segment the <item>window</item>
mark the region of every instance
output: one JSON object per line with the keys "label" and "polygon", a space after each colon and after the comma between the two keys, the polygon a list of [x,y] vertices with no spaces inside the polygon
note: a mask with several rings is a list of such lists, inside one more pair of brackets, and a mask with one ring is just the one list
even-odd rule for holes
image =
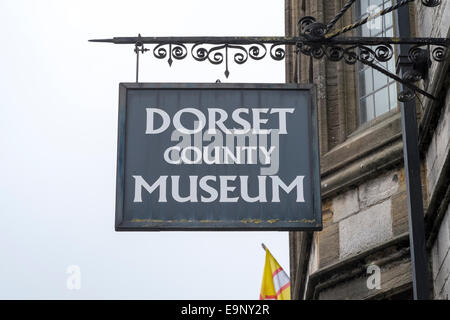
{"label": "window", "polygon": [[[360,124],[367,122],[393,109],[397,106],[397,87],[394,80],[377,71],[358,62],[357,73],[358,71],[359,103],[359,112]],[[359,36],[372,37],[394,37],[393,18],[393,14],[389,13],[379,18],[371,21],[359,28]],[[374,0],[362,0],[357,2],[356,11],[356,15],[358,19],[362,18],[379,11],[392,5],[392,1]],[[375,61],[381,67],[395,73],[395,60],[393,57],[390,61],[382,63]]]}

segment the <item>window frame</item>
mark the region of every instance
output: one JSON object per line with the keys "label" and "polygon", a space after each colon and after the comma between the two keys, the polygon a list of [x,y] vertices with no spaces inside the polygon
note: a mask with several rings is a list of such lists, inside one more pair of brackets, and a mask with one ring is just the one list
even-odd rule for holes
{"label": "window frame", "polygon": [[[397,96],[399,91],[398,85],[396,81],[386,76],[386,83],[375,89],[375,76],[377,71],[365,66],[357,61],[355,69],[355,76],[356,90],[355,94],[356,102],[356,120],[357,126],[353,133],[357,132],[362,127],[367,128],[372,123],[377,122],[377,118],[386,114],[390,114],[394,110],[398,109],[398,105]],[[385,26],[385,16],[382,16],[382,29],[374,35],[375,37],[380,36],[386,36],[386,32],[391,31],[394,37],[396,33],[396,16],[394,13],[390,13],[392,16],[392,24],[386,31]],[[361,73],[369,69],[370,71],[372,88],[361,95]],[[377,110],[376,95],[384,90],[386,90],[387,96],[386,98],[387,104],[387,110],[377,114]],[[394,56],[389,61],[382,63],[374,62],[386,69],[395,73],[395,60],[397,56],[397,51],[394,46]],[[373,110],[370,119],[367,115],[367,103],[364,109],[365,116],[363,112],[362,100],[368,101],[367,98],[372,99],[372,106]],[[361,15],[361,1],[358,1],[353,11],[354,18],[358,19],[362,18],[366,15]],[[389,2],[393,6],[393,0],[380,0],[380,1],[384,9]],[[356,31],[359,36],[363,36],[361,27]],[[368,0],[368,7],[370,7],[370,2],[375,0]],[[386,109],[386,105],[383,105],[383,110]],[[390,70],[389,67],[394,68],[394,70]],[[395,91],[391,90],[394,86]],[[393,66],[389,64],[394,62]]]}

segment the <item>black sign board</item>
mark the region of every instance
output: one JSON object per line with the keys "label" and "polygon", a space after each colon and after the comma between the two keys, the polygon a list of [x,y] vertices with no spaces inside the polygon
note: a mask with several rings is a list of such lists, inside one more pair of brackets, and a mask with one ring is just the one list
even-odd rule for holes
{"label": "black sign board", "polygon": [[207,84],[121,83],[120,87],[116,208],[116,231],[211,230],[318,230],[322,229],[318,145],[317,112],[313,87],[293,84]]}

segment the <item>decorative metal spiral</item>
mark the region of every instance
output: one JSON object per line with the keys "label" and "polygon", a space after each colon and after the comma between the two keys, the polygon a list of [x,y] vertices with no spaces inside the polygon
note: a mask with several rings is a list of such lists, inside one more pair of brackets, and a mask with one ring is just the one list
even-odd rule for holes
{"label": "decorative metal spiral", "polygon": [[410,48],[408,55],[410,61],[414,63],[423,63],[429,60],[429,54],[428,50],[426,50],[419,47],[421,46],[414,46]]}
{"label": "decorative metal spiral", "polygon": [[222,52],[219,51],[223,49],[227,46],[225,45],[220,45],[209,48],[205,47],[205,44],[201,43],[200,43],[193,45],[191,49],[191,54],[195,61],[203,61],[207,60],[211,63],[215,65],[221,64],[224,60],[224,56]]}
{"label": "decorative metal spiral", "polygon": [[[168,44],[160,44],[156,46],[155,47],[153,51],[154,57],[158,59],[163,59],[167,57],[168,55],[168,61],[169,65],[172,65],[173,59],[180,60],[184,59],[187,55],[187,49],[185,45],[184,44],[174,43],[175,44],[170,43]],[[164,46],[169,47],[168,49],[164,48]]]}
{"label": "decorative metal spiral", "polygon": [[[243,64],[249,60],[247,59],[259,60],[263,59],[267,54],[267,47],[262,43],[258,43],[241,45],[229,44],[211,44],[197,43],[192,46],[191,51],[192,57],[197,61],[203,61],[208,60],[211,64],[218,65],[225,62],[225,75],[228,79],[230,73],[229,68],[229,60],[231,57],[236,64]],[[274,48],[283,44],[276,43],[272,45],[270,52],[271,57],[275,60],[283,60],[285,56],[285,50],[281,48]]]}
{"label": "decorative metal spiral", "polygon": [[260,60],[264,58],[265,57],[267,53],[267,49],[265,45],[260,43],[259,43],[251,46],[248,50],[249,55],[252,59],[256,60]]}
{"label": "decorative metal spiral", "polygon": [[346,63],[351,65],[356,63],[358,59],[358,56],[356,52],[355,51],[355,46],[351,47],[349,47],[344,50],[344,60]]}
{"label": "decorative metal spiral", "polygon": [[306,32],[306,28],[317,21],[316,20],[314,17],[309,16],[305,16],[300,19],[298,23],[298,32],[301,34],[305,34]]}
{"label": "decorative metal spiral", "polygon": [[166,44],[160,44],[156,46],[155,47],[153,51],[154,57],[158,59],[163,59],[167,57],[167,51],[163,46]]}
{"label": "decorative metal spiral", "polygon": [[320,44],[313,42],[304,42],[296,44],[298,51],[306,55],[319,59],[325,56],[331,61],[337,62],[343,59],[346,64],[354,64],[359,60],[370,63],[376,60],[380,62],[385,62],[392,59],[394,50],[390,44],[384,44],[378,45],[375,49],[371,49],[370,47],[362,45],[357,45],[344,48],[344,47],[334,45]]}
{"label": "decorative metal spiral", "polygon": [[224,58],[224,56],[222,52],[219,51],[227,47],[225,46],[227,45],[219,45],[221,46],[217,46],[210,49],[207,54],[207,58],[209,62],[215,65],[221,64],[223,62]]}
{"label": "decorative metal spiral", "polygon": [[334,61],[336,62],[341,60],[344,56],[344,50],[342,47],[332,46],[331,46],[326,48],[325,53],[328,58],[330,61]]}
{"label": "decorative metal spiral", "polygon": [[369,62],[369,63],[373,62],[376,56],[374,51],[371,49],[365,46],[359,46],[359,50],[358,55],[359,59],[365,62]]}
{"label": "decorative metal spiral", "polygon": [[432,52],[432,56],[435,61],[440,62],[444,61],[446,59],[448,48],[441,46],[437,46],[439,47],[435,47]]}
{"label": "decorative metal spiral", "polygon": [[191,54],[195,61],[204,61],[208,58],[209,50],[204,47],[201,46],[205,44],[198,43],[198,44],[193,45],[191,49]]}
{"label": "decorative metal spiral", "polygon": [[[410,48],[408,56],[410,61],[417,64],[425,63],[429,66],[431,65],[430,54],[429,48],[425,49],[421,48],[424,45],[417,45]],[[448,48],[444,46],[437,46],[432,50],[431,55],[434,61],[439,62],[444,61],[447,57],[448,52]]]}
{"label": "decorative metal spiral", "polygon": [[172,55],[174,59],[180,60],[184,59],[187,55],[187,49],[185,45],[183,44],[176,44],[172,45]]}
{"label": "decorative metal spiral", "polygon": [[313,58],[320,59],[325,55],[325,48],[320,45],[314,45],[311,47],[311,51],[310,54]]}
{"label": "decorative metal spiral", "polygon": [[232,50],[237,52],[232,53],[234,62],[238,64],[242,64],[246,62],[249,57],[254,60],[260,60],[264,58],[267,54],[267,50],[264,44],[259,43],[251,45],[248,49],[241,45],[229,45],[231,44],[216,45],[209,48],[205,47],[205,44],[198,43],[192,46],[191,51],[192,57],[197,61],[202,61],[209,60],[213,64],[218,64],[222,63],[224,59],[224,55],[223,50]]}
{"label": "decorative metal spiral", "polygon": [[441,0],[423,0],[421,1],[423,5],[429,7],[433,7],[437,6],[441,4]]}
{"label": "decorative metal spiral", "polygon": [[392,46],[388,44],[384,44],[376,47],[375,52],[374,50],[376,60],[380,61],[381,62],[386,62],[390,60],[393,56],[393,51],[394,53]]}
{"label": "decorative metal spiral", "polygon": [[248,54],[247,50],[243,46],[231,45],[226,45],[229,49],[233,49],[238,50],[238,51],[234,53],[233,58],[236,64],[241,64],[245,63],[248,59],[249,54]]}
{"label": "decorative metal spiral", "polygon": [[279,47],[284,45],[283,43],[279,43],[277,44],[273,44],[270,49],[270,54],[271,58],[277,61],[280,61],[284,59],[286,54],[284,47]]}

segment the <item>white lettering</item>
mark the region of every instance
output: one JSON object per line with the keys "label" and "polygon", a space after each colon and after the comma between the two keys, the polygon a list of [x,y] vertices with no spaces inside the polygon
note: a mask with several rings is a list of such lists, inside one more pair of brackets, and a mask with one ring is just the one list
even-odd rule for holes
{"label": "white lettering", "polygon": [[154,184],[150,186],[142,177],[143,176],[132,176],[135,180],[135,191],[134,202],[142,202],[142,188],[145,188],[150,194],[158,188],[159,188],[159,202],[167,202],[166,197],[166,186],[167,176],[161,176],[156,180]]}
{"label": "white lettering", "polygon": [[272,202],[280,202],[279,193],[280,186],[287,194],[290,193],[295,187],[297,190],[297,197],[296,202],[305,202],[304,198],[304,194],[303,185],[304,176],[297,176],[292,183],[288,186],[277,176],[271,176],[272,182]]}
{"label": "white lettering", "polygon": [[[173,124],[176,130],[180,131],[181,133],[188,134],[194,134],[198,132],[202,131],[206,124],[206,118],[204,114],[199,110],[194,108],[185,108],[180,110],[174,115],[173,120]],[[183,113],[190,113],[196,116],[197,117],[196,124],[197,122],[197,127],[193,129],[188,129],[183,126],[181,122],[181,117]]]}
{"label": "white lettering", "polygon": [[[146,108],[147,119],[146,128],[146,134],[158,134],[163,132],[169,127],[170,123],[170,118],[168,114],[163,110],[156,108]],[[159,114],[161,117],[163,121],[161,127],[157,129],[154,128],[154,114]]]}

